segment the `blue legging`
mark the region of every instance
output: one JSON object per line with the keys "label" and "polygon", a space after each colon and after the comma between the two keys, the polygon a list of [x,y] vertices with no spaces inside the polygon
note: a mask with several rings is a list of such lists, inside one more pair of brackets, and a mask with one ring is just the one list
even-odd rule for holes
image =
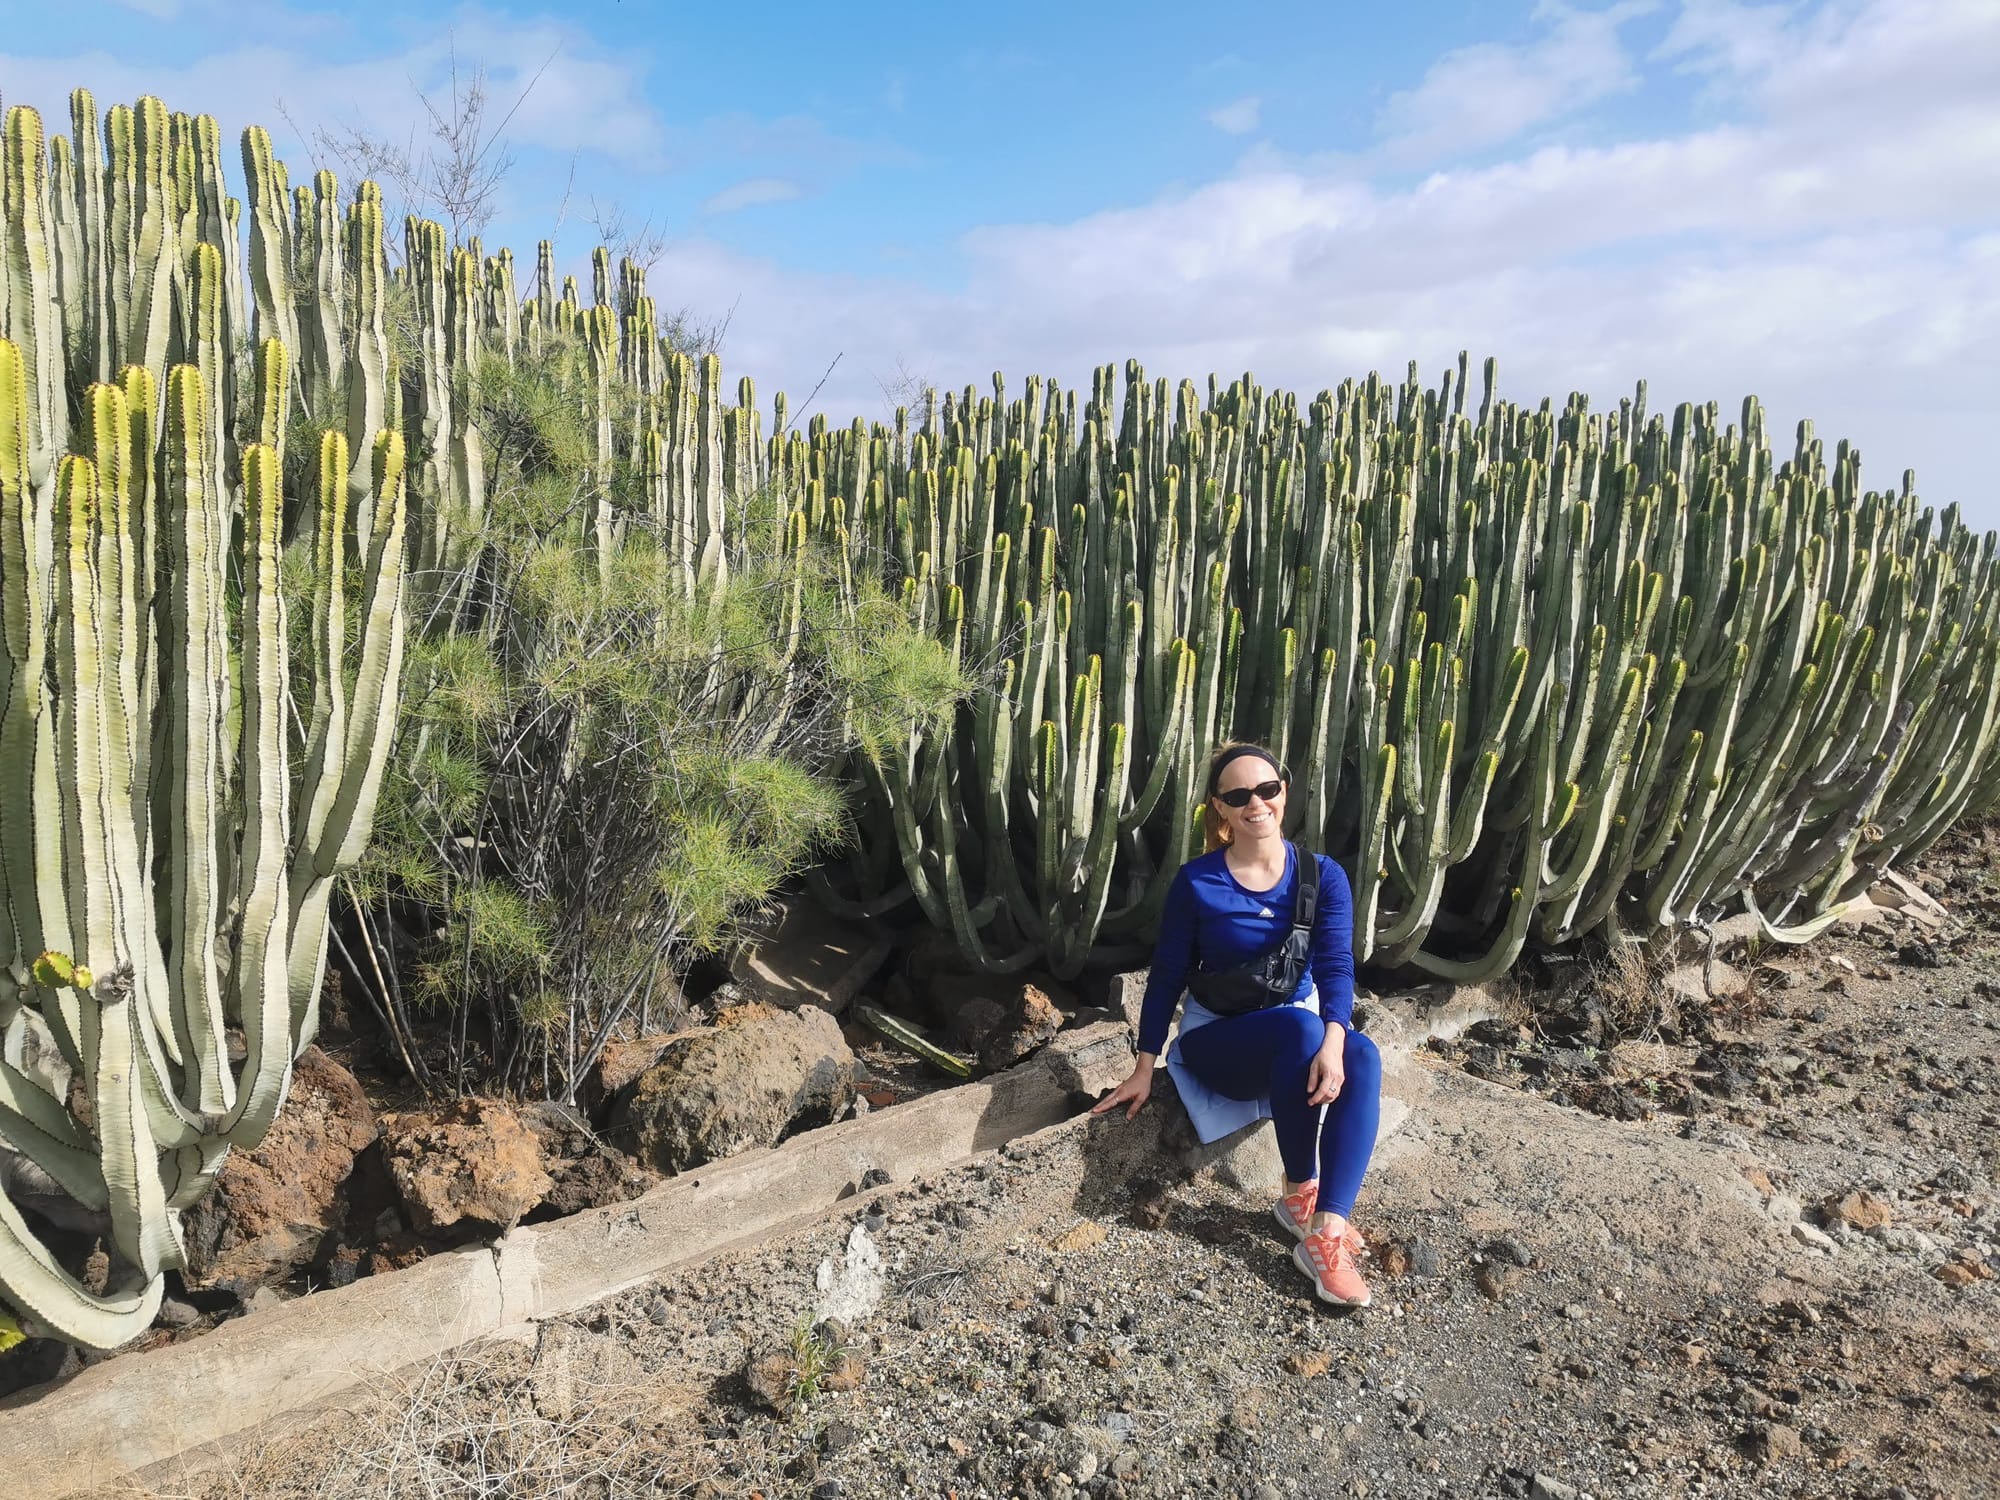
{"label": "blue legging", "polygon": [[1348,1027],[1343,1051],[1345,1080],[1338,1096],[1322,1110],[1306,1105],[1308,1066],[1325,1039],[1325,1022],[1309,1009],[1288,1005],[1217,1020],[1179,1035],[1179,1060],[1208,1088],[1233,1100],[1268,1098],[1287,1177],[1296,1184],[1319,1178],[1317,1211],[1350,1216],[1372,1153],[1380,1120],[1381,1059],[1378,1049],[1367,1037]]}

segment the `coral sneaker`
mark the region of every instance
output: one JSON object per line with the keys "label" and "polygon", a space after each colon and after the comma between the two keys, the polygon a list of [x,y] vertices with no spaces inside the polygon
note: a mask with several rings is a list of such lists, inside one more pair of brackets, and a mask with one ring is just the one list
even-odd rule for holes
{"label": "coral sneaker", "polygon": [[[1317,1203],[1317,1185],[1316,1181],[1303,1184],[1297,1191],[1283,1196],[1274,1207],[1274,1215],[1279,1223],[1298,1239],[1305,1239],[1310,1232],[1310,1221]],[[1350,1256],[1358,1257],[1364,1253],[1365,1241],[1350,1223],[1343,1223],[1341,1237]]]}
{"label": "coral sneaker", "polygon": [[1317,1181],[1303,1183],[1295,1192],[1282,1196],[1274,1207],[1274,1214],[1278,1222],[1297,1239],[1304,1239],[1309,1232],[1310,1219],[1317,1201]]}
{"label": "coral sneaker", "polygon": [[[1320,1300],[1338,1306],[1367,1307],[1372,1299],[1371,1291],[1355,1266],[1353,1256],[1345,1242],[1345,1233],[1337,1234],[1329,1229],[1303,1238],[1293,1251],[1294,1262],[1314,1280],[1316,1293]],[[1352,1232],[1343,1224],[1343,1231]]]}

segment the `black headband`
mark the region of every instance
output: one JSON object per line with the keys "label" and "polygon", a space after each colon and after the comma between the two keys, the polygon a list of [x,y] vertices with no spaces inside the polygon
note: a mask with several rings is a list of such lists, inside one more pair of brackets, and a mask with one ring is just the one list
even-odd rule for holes
{"label": "black headband", "polygon": [[1283,781],[1289,783],[1289,771],[1268,751],[1256,745],[1243,744],[1233,747],[1221,755],[1212,766],[1208,786],[1208,796],[1212,797],[1216,795],[1221,776],[1228,765],[1245,756],[1254,756],[1265,760]]}

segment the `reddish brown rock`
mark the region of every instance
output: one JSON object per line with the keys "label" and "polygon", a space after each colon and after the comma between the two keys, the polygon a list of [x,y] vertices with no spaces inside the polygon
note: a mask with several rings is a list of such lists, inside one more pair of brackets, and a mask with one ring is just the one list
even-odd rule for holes
{"label": "reddish brown rock", "polygon": [[1981,1261],[1966,1259],[1951,1261],[1936,1267],[1932,1274],[1945,1285],[1956,1288],[1969,1286],[1981,1281],[1994,1279],[1995,1273]]}
{"label": "reddish brown rock", "polygon": [[629,1145],[642,1164],[669,1174],[756,1147],[772,1145],[796,1131],[833,1122],[846,1110],[852,1098],[853,1055],[832,1016],[812,1005],[789,1011],[752,1003],[722,1012],[715,1026],[677,1038],[616,1103],[612,1127],[620,1143]]}
{"label": "reddish brown rock", "polygon": [[511,1106],[491,1100],[463,1099],[434,1114],[411,1112],[383,1117],[383,1151],[401,1203],[411,1226],[420,1233],[437,1234],[465,1222],[505,1229],[543,1200],[554,1184],[543,1166],[541,1144]]}
{"label": "reddish brown rock", "polygon": [[583,1157],[561,1163],[554,1172],[554,1183],[539,1207],[537,1218],[562,1217],[609,1204],[628,1201],[643,1194],[656,1180],[623,1153],[607,1146]]}
{"label": "reddish brown rock", "polygon": [[1744,1436],[1743,1445],[1753,1461],[1761,1466],[1797,1460],[1804,1455],[1802,1435],[1794,1428],[1781,1422],[1766,1421],[1759,1423]]}
{"label": "reddish brown rock", "polygon": [[866,1369],[864,1357],[860,1352],[851,1349],[840,1352],[820,1378],[820,1389],[827,1392],[850,1392],[860,1388],[865,1379]]}
{"label": "reddish brown rock", "polygon": [[190,1259],[184,1275],[188,1285],[200,1288],[236,1283],[250,1286],[282,1278],[317,1258],[323,1241],[346,1215],[346,1187],[357,1156],[379,1135],[379,1124],[357,1081],[343,1068],[310,1045],[295,1063],[290,1095],[259,1147],[230,1154],[211,1193],[185,1213],[182,1225]]}
{"label": "reddish brown rock", "polygon": [[1402,1242],[1391,1239],[1369,1239],[1369,1245],[1372,1257],[1386,1276],[1399,1279],[1408,1274],[1411,1268],[1411,1259],[1408,1249]]}
{"label": "reddish brown rock", "polygon": [[519,1111],[522,1123],[539,1141],[544,1165],[554,1184],[530,1218],[538,1222],[637,1197],[651,1186],[654,1178],[624,1153],[597,1134],[573,1107],[552,1101],[524,1104]]}
{"label": "reddish brown rock", "polygon": [[358,1275],[369,1276],[405,1269],[422,1261],[431,1253],[431,1246],[420,1237],[405,1231],[398,1231],[376,1242],[359,1254]]}
{"label": "reddish brown rock", "polygon": [[753,1405],[766,1409],[782,1418],[790,1415],[796,1405],[800,1372],[796,1359],[787,1351],[774,1351],[760,1355],[752,1351],[742,1371],[742,1383]]}
{"label": "reddish brown rock", "polygon": [[1055,1036],[1063,1024],[1063,1013],[1044,990],[1034,985],[1022,985],[1013,1006],[1001,1023],[987,1038],[980,1050],[980,1061],[987,1070],[997,1072],[1020,1062]]}
{"label": "reddish brown rock", "polygon": [[986,1002],[998,1007],[1003,1019],[1019,1011],[1031,989],[1065,1015],[1076,1010],[1080,1002],[1074,992],[1046,977],[1031,981],[1018,976],[952,973],[933,975],[923,986],[922,999],[934,1025],[948,1030],[966,1008]]}
{"label": "reddish brown rock", "polygon": [[523,1126],[535,1136],[539,1144],[545,1168],[554,1174],[560,1162],[587,1156],[593,1152],[596,1138],[587,1120],[572,1106],[555,1101],[535,1101],[520,1105],[518,1116]]}
{"label": "reddish brown rock", "polygon": [[1822,1222],[1830,1226],[1837,1223],[1863,1231],[1890,1226],[1894,1215],[1888,1203],[1873,1194],[1857,1189],[1837,1199],[1830,1199],[1821,1207]]}

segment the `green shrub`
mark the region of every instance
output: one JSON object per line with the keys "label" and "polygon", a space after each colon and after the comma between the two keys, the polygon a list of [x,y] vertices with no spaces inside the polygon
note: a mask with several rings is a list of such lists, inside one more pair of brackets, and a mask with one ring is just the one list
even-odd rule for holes
{"label": "green shrub", "polygon": [[620,529],[608,554],[584,528],[601,487],[630,492],[631,475],[599,468],[577,391],[575,346],[555,340],[538,356],[482,362],[470,383],[490,462],[486,512],[477,530],[461,533],[456,565],[429,575],[418,615],[429,627],[411,646],[405,707],[368,861],[353,883],[351,963],[420,1079],[439,1063],[455,1084],[540,1089],[566,1099],[613,1035],[666,1021],[657,1003],[689,956],[717,948],[783,884],[837,845],[848,831],[848,806],[830,769],[844,751],[873,752],[914,723],[942,725],[966,687],[949,655],[875,585],[850,578],[829,553],[794,540],[758,552],[754,541],[779,529],[750,527],[724,570],[692,590],[654,530],[620,507]]}

